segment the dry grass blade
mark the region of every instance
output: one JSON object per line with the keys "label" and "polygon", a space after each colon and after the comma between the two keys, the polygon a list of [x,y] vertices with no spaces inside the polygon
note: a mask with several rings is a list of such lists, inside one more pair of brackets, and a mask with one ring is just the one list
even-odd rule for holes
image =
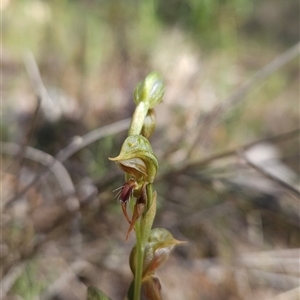
{"label": "dry grass blade", "polygon": [[125,130],[127,129],[130,123],[130,119],[129,118],[117,122],[94,130],[81,137],[76,137],[73,142],[63,149],[56,155],[56,159],[60,161],[61,162],[63,162],[73,155],[73,154],[89,145],[106,136],[112,135]]}
{"label": "dry grass blade", "polygon": [[249,275],[254,277],[257,280],[265,282],[270,286],[274,288],[287,289],[295,288],[295,287],[299,286],[299,278],[296,276],[288,275],[284,274],[280,274],[272,272],[268,272],[260,270],[254,269],[252,269],[248,271]]}
{"label": "dry grass blade", "polygon": [[273,300],[297,300],[300,294],[300,287],[295,287],[297,288],[291,289],[289,290],[276,296]]}
{"label": "dry grass blade", "polygon": [[252,90],[251,89],[273,74],[292,60],[296,58],[300,55],[300,42],[299,42],[280,55],[276,57],[273,61],[260,70],[249,79],[238,89],[224,101],[223,110],[226,110],[235,105],[248,93]]}
{"label": "dry grass blade", "polygon": [[32,53],[30,52],[25,55],[24,60],[25,65],[30,81],[35,93],[40,100],[41,102],[41,108],[47,119],[51,120],[52,119],[56,119],[59,115],[60,114],[59,109],[55,104],[49,95],[49,94],[43,82],[35,59]]}
{"label": "dry grass blade", "polygon": [[[68,198],[71,194],[74,198],[76,192],[71,178],[68,172],[65,168],[62,163],[50,155],[40,150],[26,146],[28,147],[24,147],[23,156],[26,158],[40,163],[48,168],[48,170],[51,170],[57,179],[62,191],[64,196]],[[0,145],[1,145],[0,150],[3,153],[16,156],[19,155],[21,146],[13,143],[8,143],[1,142]],[[5,205],[7,207],[11,201],[7,201]]]}
{"label": "dry grass blade", "polygon": [[285,250],[264,251],[242,254],[239,259],[240,263],[244,266],[248,268],[261,269],[265,269],[275,271],[275,272],[280,271],[284,271],[288,273],[295,274],[300,274],[299,249],[283,249]]}
{"label": "dry grass blade", "polygon": [[[237,150],[237,155],[243,159],[247,164],[248,165],[266,177],[279,185],[285,189],[291,192],[297,196],[300,196],[300,192],[299,189],[293,186],[288,183],[277,177],[276,177],[269,172],[266,171],[259,166],[248,159],[243,150],[239,150],[238,152]],[[300,200],[299,197],[298,200]]]}
{"label": "dry grass blade", "polygon": [[24,261],[21,263],[16,265],[12,268],[9,271],[1,281],[0,284],[1,289],[0,298],[1,300],[5,298],[7,294],[10,290],[16,281],[21,275],[24,270],[25,266],[25,262]]}
{"label": "dry grass blade", "polygon": [[[28,145],[32,138],[41,106],[47,100],[43,100],[48,94],[42,82],[38,68],[35,60],[32,54],[33,53],[29,53],[25,58],[25,65],[32,85],[37,96],[37,102],[34,111],[32,115],[32,120],[27,128],[25,128],[23,137],[21,141],[21,145],[19,149],[19,154],[15,154],[16,157],[14,161],[15,162],[16,174],[20,175],[19,171],[22,167],[24,163],[24,158],[25,158],[24,154],[26,145]],[[19,180],[18,179],[15,188],[16,193],[19,190],[18,185]]]}
{"label": "dry grass blade", "polygon": [[[68,172],[65,168],[62,163],[49,154],[37,149],[27,146],[26,146],[23,154],[24,158],[26,158],[37,162],[43,165],[48,168],[52,171],[61,187],[63,193],[66,197],[70,195],[75,193],[75,188],[73,184],[72,180]],[[1,148],[1,152],[6,154],[15,156],[19,154],[20,146],[16,144],[8,142],[0,142]]]}
{"label": "dry grass blade", "polygon": [[[222,159],[231,156],[236,156],[240,150],[246,150],[258,144],[266,142],[271,142],[275,143],[280,142],[291,139],[299,135],[300,131],[300,128],[296,128],[296,129],[261,139],[256,140],[229,150],[206,157],[196,161],[188,161],[176,168],[176,173],[181,173],[186,171],[191,168],[196,169],[194,168],[199,168],[203,166],[213,162],[219,159]],[[163,174],[161,176],[165,178],[175,171],[173,169],[167,171]]]}
{"label": "dry grass blade", "polygon": [[215,219],[216,218],[231,214],[236,212],[236,208],[235,205],[229,202],[226,202],[219,205],[217,205],[195,212],[195,213],[188,216],[179,220],[174,221],[173,223],[171,222],[168,223],[168,226],[171,227],[177,226],[185,224],[186,225],[193,226],[201,224],[207,221],[210,221]]}
{"label": "dry grass blade", "polygon": [[[69,285],[70,281],[74,279],[77,279],[78,273],[79,275],[81,271],[85,269],[92,268],[90,264],[86,261],[79,260],[74,262],[73,262],[67,270],[61,274],[61,276],[54,281],[38,299],[45,300],[50,300],[58,294]],[[84,284],[77,280],[77,285],[80,285],[85,291],[85,287],[86,288]]]}
{"label": "dry grass blade", "polygon": [[249,79],[240,87],[236,90],[226,99],[212,109],[211,112],[206,115],[198,125],[200,129],[195,137],[193,142],[188,152],[188,156],[190,157],[194,151],[197,145],[199,145],[204,142],[205,138],[210,132],[212,128],[220,122],[222,114],[227,111],[235,105],[237,105],[255,86],[259,84],[281,68],[289,62],[299,56],[300,52],[300,42],[295,45],[282,54],[278,56],[270,63],[266,66],[260,70]]}

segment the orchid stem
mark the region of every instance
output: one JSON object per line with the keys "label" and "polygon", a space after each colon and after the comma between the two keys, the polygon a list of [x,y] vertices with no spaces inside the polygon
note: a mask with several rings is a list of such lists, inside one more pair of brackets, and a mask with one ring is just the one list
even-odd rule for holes
{"label": "orchid stem", "polygon": [[137,249],[136,256],[136,270],[134,278],[134,300],[140,300],[141,287],[142,277],[143,262],[144,254],[144,250],[143,237],[141,233],[141,226],[140,218],[136,223],[135,227],[136,237],[136,251]]}

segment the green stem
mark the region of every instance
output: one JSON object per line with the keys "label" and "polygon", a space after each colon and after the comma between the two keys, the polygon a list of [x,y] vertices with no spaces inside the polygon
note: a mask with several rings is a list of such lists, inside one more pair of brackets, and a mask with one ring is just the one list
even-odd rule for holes
{"label": "green stem", "polygon": [[[145,246],[147,244],[151,229],[153,221],[153,219],[150,224],[147,222],[148,224],[143,223],[141,219],[141,224],[142,224],[141,229],[142,241]],[[147,198],[147,202],[145,211],[141,218],[142,219],[144,219],[146,214],[151,206],[153,201],[153,186],[152,184],[148,184],[146,187]],[[149,220],[148,217],[147,220]]]}
{"label": "green stem", "polygon": [[144,103],[142,102],[138,104],[134,112],[129,129],[128,134],[128,136],[133,135],[137,135],[141,134],[142,126],[143,128],[145,118],[149,109],[149,107]]}
{"label": "green stem", "polygon": [[[143,268],[144,252],[145,245],[147,241],[148,237],[144,237],[144,231],[141,225],[141,219],[144,216],[140,216],[142,217],[137,221],[135,225],[136,241],[136,267],[134,279],[134,296],[133,300],[140,300],[141,289]],[[133,115],[131,123],[129,128],[128,135],[137,135],[141,134],[141,132],[144,122],[146,116],[150,105],[145,104],[144,102],[140,102],[137,106]],[[147,188],[147,199],[152,199],[152,184],[150,189]],[[148,202],[146,210],[147,210],[149,206]],[[128,180],[128,175],[126,175],[126,179]]]}
{"label": "green stem", "polygon": [[146,188],[147,192],[147,211],[148,211],[152,204],[153,200],[153,184],[148,184]]}
{"label": "green stem", "polygon": [[[150,230],[145,230],[144,226],[142,226],[142,219],[144,216],[142,215],[140,219],[136,222],[135,228],[136,238],[136,269],[134,281],[134,300],[140,300],[140,296],[142,280],[143,267],[144,253],[145,246],[148,240],[148,236],[150,232]],[[147,190],[147,203],[146,210],[147,212],[152,203],[153,191],[153,189],[152,184],[148,184],[146,188]]]}
{"label": "green stem", "polygon": [[144,252],[144,247],[142,234],[140,223],[141,225],[140,218],[136,223],[135,227],[136,237],[136,269],[134,279],[134,300],[140,300],[141,287],[142,279],[143,264]]}

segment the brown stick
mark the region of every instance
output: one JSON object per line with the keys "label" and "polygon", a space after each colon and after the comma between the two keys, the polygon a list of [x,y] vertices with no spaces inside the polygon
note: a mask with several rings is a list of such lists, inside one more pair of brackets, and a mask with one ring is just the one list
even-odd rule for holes
{"label": "brown stick", "polygon": [[290,131],[282,133],[272,136],[256,140],[229,150],[220,153],[214,154],[205,158],[196,161],[184,163],[175,170],[174,169],[168,170],[164,173],[159,176],[164,177],[168,177],[171,173],[174,174],[174,172],[179,173],[185,172],[186,171],[191,168],[195,168],[203,166],[208,164],[216,160],[231,156],[235,156],[239,150],[246,150],[250,148],[255,145],[265,142],[279,142],[290,139],[300,134],[300,128],[297,128]]}

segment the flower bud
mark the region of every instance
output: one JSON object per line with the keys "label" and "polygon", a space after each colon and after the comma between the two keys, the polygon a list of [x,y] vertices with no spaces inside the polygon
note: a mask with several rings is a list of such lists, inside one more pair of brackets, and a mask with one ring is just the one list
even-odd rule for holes
{"label": "flower bud", "polygon": [[149,109],[153,108],[156,105],[161,101],[164,94],[164,86],[163,81],[161,77],[158,73],[154,72],[150,72],[144,80],[138,84],[134,92],[134,100],[137,106],[141,101],[145,103]]}
{"label": "flower bud", "polygon": [[153,152],[152,148],[148,140],[144,137],[140,135],[134,135],[127,137],[122,146],[120,153],[117,157],[108,159],[116,162],[119,167],[125,172],[135,179],[136,181],[140,181],[152,183],[155,179],[158,167],[158,162],[156,157]]}
{"label": "flower bud", "polygon": [[145,117],[143,126],[141,132],[142,135],[148,139],[149,139],[153,132],[154,132],[156,125],[156,118],[155,113],[153,109],[150,109],[148,112],[146,117]]}

